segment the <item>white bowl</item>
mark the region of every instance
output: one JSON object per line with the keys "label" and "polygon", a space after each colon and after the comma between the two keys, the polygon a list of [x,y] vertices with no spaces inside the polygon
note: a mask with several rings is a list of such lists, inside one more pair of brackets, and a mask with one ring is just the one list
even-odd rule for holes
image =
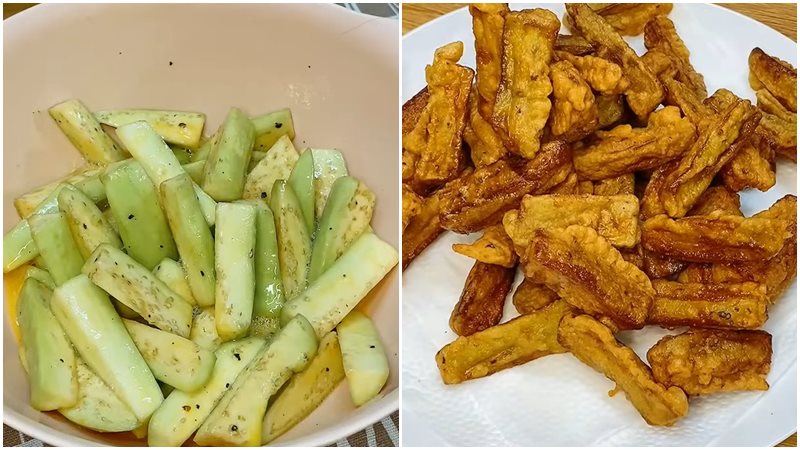
{"label": "white bowl", "polygon": [[[80,163],[80,157],[47,114],[47,108],[67,98],[78,97],[94,110],[133,107],[201,111],[207,114],[206,134],[211,134],[232,105],[256,114],[290,106],[295,119],[297,147],[340,148],[345,155],[350,171],[374,190],[378,199],[373,225],[378,235],[399,249],[398,210],[398,21],[360,15],[332,5],[199,4],[80,5],[46,4],[29,9],[4,22],[4,231],[8,231],[18,219],[11,200],[32,188],[60,177]],[[399,278],[397,268],[359,305],[375,319],[390,359],[391,375],[381,397],[356,410],[343,382],[315,413],[274,443],[281,445],[319,446],[344,438],[387,416],[398,408],[398,318]],[[129,433],[99,434],[75,426],[56,413],[38,413],[28,405],[28,385],[17,356],[17,348],[6,316],[4,327],[4,423],[54,446],[117,445],[144,445]]]}

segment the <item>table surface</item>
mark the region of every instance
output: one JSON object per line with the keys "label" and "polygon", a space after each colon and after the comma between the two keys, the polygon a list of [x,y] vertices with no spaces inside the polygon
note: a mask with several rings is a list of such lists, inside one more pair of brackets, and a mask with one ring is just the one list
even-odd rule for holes
{"label": "table surface", "polygon": [[[757,20],[767,25],[795,41],[797,40],[797,4],[719,4]],[[451,11],[464,7],[467,3],[429,4],[416,3],[412,4],[408,3],[402,5],[402,28],[404,34],[423,24]],[[797,447],[797,435],[796,433],[777,445],[781,447]]]}

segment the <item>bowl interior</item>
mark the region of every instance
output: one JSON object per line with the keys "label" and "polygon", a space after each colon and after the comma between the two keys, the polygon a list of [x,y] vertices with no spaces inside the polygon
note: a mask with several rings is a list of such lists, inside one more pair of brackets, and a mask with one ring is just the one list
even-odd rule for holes
{"label": "bowl interior", "polygon": [[[4,232],[19,220],[12,202],[20,194],[59,177],[81,164],[80,156],[47,115],[47,108],[67,98],[78,97],[91,109],[128,108],[153,108],[201,111],[207,114],[206,136],[212,134],[230,107],[237,106],[253,115],[290,106],[297,130],[296,147],[339,148],[345,155],[350,173],[363,180],[378,196],[373,225],[377,234],[399,249],[398,210],[398,21],[359,15],[331,5],[206,4],[72,5],[46,4],[28,10],[4,22]],[[399,274],[396,268],[359,306],[375,319],[390,359],[391,376],[380,398],[357,410],[352,406],[345,382],[312,415],[276,442],[286,445],[320,445],[340,439],[384,417],[397,408]],[[41,414],[28,406],[28,385],[21,368],[6,314],[4,329],[4,410],[6,423],[54,445],[143,445],[128,433],[100,435],[73,425],[56,414]]]}

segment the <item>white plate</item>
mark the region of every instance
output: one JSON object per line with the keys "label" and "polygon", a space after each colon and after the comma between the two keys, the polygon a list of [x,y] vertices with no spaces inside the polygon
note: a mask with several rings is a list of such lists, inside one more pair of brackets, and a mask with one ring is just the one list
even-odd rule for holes
{"label": "white plate", "polygon": [[[453,242],[470,242],[478,237],[446,233],[419,256],[403,274],[402,431],[404,445],[507,446],[589,445],[604,446],[632,446],[667,445],[671,446],[734,445],[768,446],[776,444],[796,430],[796,341],[796,282],[791,285],[777,305],[772,307],[765,329],[773,334],[773,360],[768,391],[719,394],[690,400],[689,415],[670,428],[648,426],[622,394],[609,398],[607,394],[614,384],[567,354],[550,356],[483,378],[448,387],[442,383],[433,357],[437,351],[456,337],[447,323],[473,261],[450,250]],[[712,5],[676,4],[670,16],[690,51],[693,65],[704,75],[709,92],[724,86],[743,98],[755,99],[747,83],[747,57],[754,46],[796,65],[796,44],[768,27],[729,10]],[[403,97],[406,101],[424,86],[424,67],[431,62],[435,48],[458,39],[466,44],[462,64],[474,67],[475,57],[470,15],[464,8],[418,28],[403,38]],[[742,209],[746,216],[769,207],[775,200],[789,193],[796,194],[796,165],[781,161],[778,166],[778,184],[766,193],[746,191],[741,196]],[[650,347],[666,332],[654,326],[641,331],[623,333],[621,338],[643,358]],[[553,10],[561,18],[564,11],[563,4],[537,5],[511,5],[514,10],[539,6]],[[644,50],[641,37],[627,39],[640,55]],[[517,315],[509,300],[503,321]]]}

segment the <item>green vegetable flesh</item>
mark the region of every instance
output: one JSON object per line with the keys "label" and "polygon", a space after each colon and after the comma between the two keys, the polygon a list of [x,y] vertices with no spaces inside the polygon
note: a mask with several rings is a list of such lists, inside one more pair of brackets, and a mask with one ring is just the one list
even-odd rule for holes
{"label": "green vegetable flesh", "polygon": [[295,130],[291,110],[287,109],[283,109],[255,117],[252,120],[256,136],[255,140],[254,149],[264,151],[269,150],[281,136],[287,136],[289,140],[293,140],[295,136]]}
{"label": "green vegetable flesh", "polygon": [[288,180],[295,165],[299,158],[299,154],[295,149],[290,139],[283,135],[270,149],[265,156],[248,174],[246,180],[243,193],[243,198],[248,199],[267,199],[276,181],[281,180]]}
{"label": "green vegetable flesh", "polygon": [[94,202],[79,190],[71,185],[63,185],[58,196],[59,208],[64,214],[73,237],[83,258],[87,258],[99,244],[108,244],[117,248],[122,248],[122,242]]}
{"label": "green vegetable flesh", "polygon": [[256,207],[256,240],[254,264],[255,270],[255,286],[253,310],[253,317],[250,330],[250,335],[269,337],[280,329],[280,313],[284,300],[283,287],[281,277],[275,221],[272,211],[264,201],[258,200],[248,201]]}
{"label": "green vegetable flesh", "polygon": [[308,267],[311,256],[311,240],[303,218],[301,208],[291,186],[283,180],[278,180],[273,187],[270,199],[270,206],[274,214],[279,254],[280,270],[285,295],[287,299],[291,299],[303,292],[306,288]]}
{"label": "green vegetable flesh", "polygon": [[218,138],[207,159],[202,187],[215,201],[231,201],[240,199],[242,195],[254,141],[254,129],[251,121],[244,113],[234,107],[229,113],[221,127]]}
{"label": "green vegetable flesh", "polygon": [[133,109],[131,110],[113,110],[96,112],[95,116],[99,122],[116,128],[139,121],[145,121],[167,142],[193,149],[198,147],[205,122],[205,115],[201,113],[189,112]]}
{"label": "green vegetable flesh", "polygon": [[201,308],[199,312],[194,316],[189,339],[201,347],[211,351],[216,351],[222,342],[217,332],[214,316],[214,307],[209,307],[205,308]]}
{"label": "green vegetable flesh", "polygon": [[348,172],[344,158],[340,151],[331,149],[311,149],[314,161],[314,179],[315,201],[315,209],[316,217],[321,217],[331,190],[335,181],[342,176],[347,176]]}
{"label": "green vegetable flesh", "polygon": [[255,280],[254,265],[256,230],[256,211],[253,205],[242,203],[218,203],[217,210],[215,249],[216,288],[215,321],[218,335],[224,342],[241,337],[247,334],[252,318]]}
{"label": "green vegetable flesh", "polygon": [[185,300],[192,305],[196,305],[196,301],[187,280],[186,273],[181,264],[169,258],[166,258],[157,265],[153,271],[154,275]]}
{"label": "green vegetable flesh", "polygon": [[138,426],[139,420],[132,411],[99,376],[94,373],[85,362],[78,358],[77,363],[78,395],[78,402],[73,406],[59,409],[59,412],[69,420],[84,427],[101,432],[120,432],[133,430]]}
{"label": "green vegetable flesh", "polygon": [[103,187],[99,180],[99,176],[103,169],[98,167],[89,166],[78,170],[72,174],[59,180],[44,185],[30,191],[14,199],[14,205],[20,217],[26,218],[35,212],[39,205],[53,193],[62,183],[74,185],[81,188],[96,204],[106,199]]}
{"label": "green vegetable flesh", "polygon": [[28,219],[30,223],[33,238],[49,272],[58,287],[71,278],[79,274],[84,261],[77,245],[71,234],[66,217],[62,212],[32,216]]}
{"label": "green vegetable flesh", "polygon": [[193,181],[194,183],[198,185],[202,184],[205,168],[205,164],[206,160],[202,160],[194,161],[190,163],[183,165],[183,168]]}
{"label": "green vegetable flesh", "polygon": [[389,363],[378,332],[371,319],[359,311],[354,310],[344,318],[337,327],[341,348],[343,364],[349,387],[352,400],[356,406],[360,406],[378,395],[388,379],[389,373]]}
{"label": "green vegetable flesh", "polygon": [[71,99],[49,108],[49,113],[61,130],[69,140],[90,163],[105,164],[125,159],[126,155],[102,129],[100,124],[92,113],[78,99]]}
{"label": "green vegetable flesh", "polygon": [[295,165],[287,181],[292,187],[298,199],[309,235],[314,235],[315,215],[315,207],[314,203],[315,199],[314,180],[314,162],[312,152],[307,149],[302,154]]}

